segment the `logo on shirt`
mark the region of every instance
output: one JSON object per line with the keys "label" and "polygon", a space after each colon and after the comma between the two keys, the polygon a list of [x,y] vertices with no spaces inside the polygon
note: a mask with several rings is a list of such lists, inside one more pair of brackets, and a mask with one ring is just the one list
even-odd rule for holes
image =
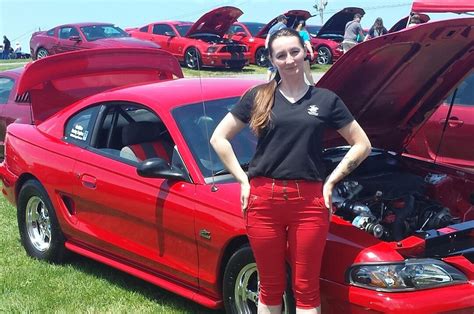
{"label": "logo on shirt", "polygon": [[313,105],[309,106],[308,110],[308,114],[313,116],[317,116],[319,115],[318,111],[319,109],[316,105]]}

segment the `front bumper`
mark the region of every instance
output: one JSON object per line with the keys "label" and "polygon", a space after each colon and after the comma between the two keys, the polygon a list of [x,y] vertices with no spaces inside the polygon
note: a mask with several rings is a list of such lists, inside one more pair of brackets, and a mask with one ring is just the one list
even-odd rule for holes
{"label": "front bumper", "polygon": [[249,51],[244,53],[206,53],[202,55],[202,62],[204,66],[212,67],[229,68],[240,68],[244,66],[249,64],[250,55]]}
{"label": "front bumper", "polygon": [[474,281],[472,280],[467,283],[439,288],[408,292],[387,293],[370,290],[352,286],[343,285],[325,281],[321,281],[322,299],[323,313],[415,313],[419,314],[430,313],[450,313],[455,314],[474,313]]}

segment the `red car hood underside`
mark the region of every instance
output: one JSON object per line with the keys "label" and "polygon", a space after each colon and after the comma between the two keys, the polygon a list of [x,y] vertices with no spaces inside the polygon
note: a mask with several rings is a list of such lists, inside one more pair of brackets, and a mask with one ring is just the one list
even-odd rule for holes
{"label": "red car hood underside", "polygon": [[225,6],[213,10],[205,14],[196,21],[191,27],[186,34],[185,37],[191,36],[195,34],[204,33],[209,33],[218,35],[222,37],[226,34],[230,27],[243,13],[241,10],[235,7]]}
{"label": "red car hood underside", "polygon": [[83,50],[50,56],[28,64],[18,83],[17,100],[28,99],[22,94],[29,92],[33,117],[33,121],[38,124],[61,109],[83,98],[114,88],[132,84],[157,81],[177,77],[183,78],[183,73],[177,60],[170,54],[162,50],[143,48],[103,48]]}
{"label": "red car hood underside", "polygon": [[[287,25],[287,27],[295,28],[297,26],[296,23],[301,20],[305,20],[305,21],[311,17],[311,13],[305,10],[291,10],[283,14],[288,18]],[[273,19],[263,27],[262,28],[255,36],[256,37],[266,37],[267,34],[269,30],[273,25],[277,23],[277,17]]]}
{"label": "red car hood underside", "polygon": [[337,34],[343,36],[345,31],[345,27],[348,22],[353,20],[354,14],[359,13],[357,14],[365,15],[365,11],[361,8],[355,7],[349,7],[345,8],[331,16],[321,28],[318,32],[317,37],[321,37],[323,35],[332,35]]}
{"label": "red car hood underside", "polygon": [[451,12],[455,13],[474,12],[474,2],[465,0],[442,0],[444,1],[436,0],[414,0],[413,2],[412,11],[417,12]]}
{"label": "red car hood underside", "polygon": [[[332,90],[341,97],[370,138],[373,146],[401,153],[405,145],[415,128],[425,121],[446,96],[474,66],[474,18],[463,18],[422,24],[416,27],[370,40],[356,46],[340,58],[320,80],[316,86]],[[344,144],[336,134],[330,133],[327,138],[327,145],[332,146]]]}

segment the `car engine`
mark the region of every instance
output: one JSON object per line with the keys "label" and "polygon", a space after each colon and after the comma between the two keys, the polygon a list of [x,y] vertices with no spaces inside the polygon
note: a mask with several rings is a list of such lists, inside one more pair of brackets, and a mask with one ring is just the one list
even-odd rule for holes
{"label": "car engine", "polygon": [[387,241],[399,241],[412,234],[432,229],[438,229],[459,222],[457,218],[453,218],[449,208],[443,206],[435,200],[429,198],[425,192],[430,185],[435,185],[445,179],[446,175],[428,174],[424,178],[411,173],[389,172],[352,177],[342,181],[335,188],[333,192],[333,204],[336,209],[335,214],[350,222],[356,227],[365,231],[377,238]]}

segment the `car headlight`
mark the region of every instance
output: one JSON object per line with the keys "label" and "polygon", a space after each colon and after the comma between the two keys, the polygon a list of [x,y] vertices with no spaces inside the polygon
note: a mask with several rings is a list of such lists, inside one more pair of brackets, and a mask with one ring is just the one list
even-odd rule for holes
{"label": "car headlight", "polygon": [[218,47],[214,46],[210,46],[209,48],[208,46],[207,52],[209,53],[213,53],[217,51],[218,49]]}
{"label": "car headlight", "polygon": [[367,264],[355,265],[350,268],[348,272],[348,280],[350,284],[361,287],[371,289],[390,292],[416,290],[433,288],[445,285],[464,283],[468,281],[466,276],[461,272],[443,261],[432,259],[408,259],[403,262],[390,264]]}

